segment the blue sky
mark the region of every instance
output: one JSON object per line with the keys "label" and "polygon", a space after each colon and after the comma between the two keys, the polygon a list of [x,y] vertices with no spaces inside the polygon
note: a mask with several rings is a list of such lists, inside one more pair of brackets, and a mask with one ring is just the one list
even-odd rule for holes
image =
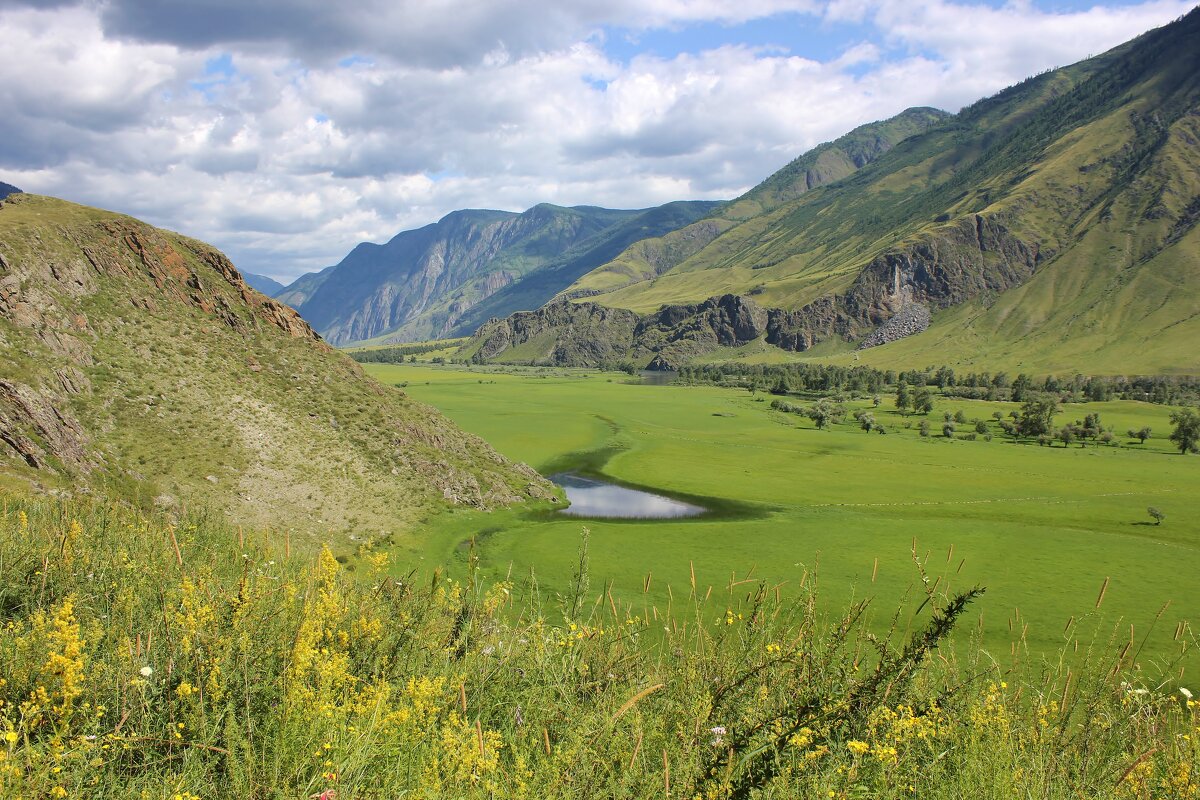
{"label": "blue sky", "polygon": [[644,207],[676,199],[718,199],[736,196],[812,146],[915,105],[953,110],[1035,73],[1098,53],[1189,11],[1192,1],[967,3],[950,0],[470,0],[362,0],[351,8],[316,0],[60,0],[2,0],[0,34],[7,50],[0,62],[0,179],[27,189],[129,213],[215,243],[245,269],[285,281],[335,262],[362,240],[380,241],[466,206],[521,210],[540,202]]}

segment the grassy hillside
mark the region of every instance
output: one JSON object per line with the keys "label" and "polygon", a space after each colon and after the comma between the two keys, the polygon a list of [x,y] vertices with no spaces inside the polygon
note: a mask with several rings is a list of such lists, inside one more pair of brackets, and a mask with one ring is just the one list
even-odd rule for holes
{"label": "grassy hillside", "polygon": [[193,504],[212,505],[247,527],[265,526],[338,541],[406,530],[422,518],[451,504],[487,508],[549,492],[533,472],[506,461],[479,439],[462,433],[437,412],[363,376],[358,365],[326,346],[292,310],[251,290],[223,255],[203,243],[151,227],[130,218],[45,197],[15,194],[0,205],[0,469],[4,483],[75,493],[97,490],[177,512]]}
{"label": "grassy hillside", "polygon": [[1200,197],[1200,148],[1196,121],[1200,100],[1200,10],[1187,17],[1096,58],[1027,80],[923,132],[917,132],[854,173],[726,226],[712,241],[662,271],[625,270],[621,259],[581,279],[577,286],[599,292],[587,300],[644,312],[666,302],[694,301],[722,292],[750,294],[763,306],[792,310],[787,346],[820,356],[850,349],[907,304],[922,304],[935,312],[930,330],[864,354],[870,362],[912,366],[933,363],[1008,365],[1034,371],[1073,369],[1119,372],[1198,371],[1200,352],[1193,345],[1200,330],[1200,248],[1196,230]]}

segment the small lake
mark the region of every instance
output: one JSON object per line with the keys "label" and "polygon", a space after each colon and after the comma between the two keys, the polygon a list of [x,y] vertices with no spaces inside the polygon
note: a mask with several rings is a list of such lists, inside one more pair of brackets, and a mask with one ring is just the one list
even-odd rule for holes
{"label": "small lake", "polygon": [[651,519],[665,519],[697,516],[706,512],[705,508],[651,493],[619,486],[599,480],[568,472],[550,475],[549,479],[564,489],[570,506],[557,513],[580,517]]}

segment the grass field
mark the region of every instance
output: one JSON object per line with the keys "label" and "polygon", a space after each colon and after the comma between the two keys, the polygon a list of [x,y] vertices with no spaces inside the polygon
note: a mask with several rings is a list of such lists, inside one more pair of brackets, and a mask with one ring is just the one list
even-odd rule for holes
{"label": "grass field", "polygon": [[[1071,447],[1041,447],[1005,441],[991,421],[992,411],[1012,411],[1014,404],[941,398],[929,420],[937,432],[945,410],[988,420],[997,435],[991,442],[920,438],[915,417],[904,418],[892,409],[889,396],[875,413],[890,435],[862,432],[852,420],[820,432],[805,418],[769,410],[770,398],[722,388],[633,385],[625,375],[565,371],[485,372],[415,366],[365,365],[368,372],[387,384],[404,384],[414,398],[432,404],[505,454],[542,470],[589,461],[582,453],[609,450],[611,459],[591,458],[604,475],[628,484],[716,503],[721,513],[687,521],[584,522],[545,512],[452,513],[396,544],[430,564],[463,563],[471,537],[487,575],[520,577],[533,570],[544,588],[565,590],[575,568],[581,525],[589,527],[592,586],[610,582],[617,602],[664,607],[696,577],[700,590],[728,591],[729,582],[753,578],[794,588],[805,572],[819,580],[827,603],[871,596],[881,625],[899,602],[910,613],[921,600],[912,546],[942,588],[987,587],[979,607],[983,642],[998,659],[1058,651],[1069,619],[1089,619],[1120,648],[1132,636],[1147,671],[1163,671],[1160,659],[1174,657],[1176,626],[1200,606],[1200,458],[1180,456],[1169,448],[1169,408],[1127,401],[1066,406],[1059,423],[1096,412],[1119,433],[1149,424],[1154,437],[1143,445]],[[1162,526],[1153,525],[1145,509],[1153,505],[1167,514]],[[1098,595],[1107,580],[1102,607],[1095,611]]]}

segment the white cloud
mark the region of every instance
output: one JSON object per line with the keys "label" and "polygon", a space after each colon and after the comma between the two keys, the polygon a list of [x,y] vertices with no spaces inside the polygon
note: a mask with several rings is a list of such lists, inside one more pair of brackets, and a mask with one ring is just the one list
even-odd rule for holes
{"label": "white cloud", "polygon": [[[953,109],[1040,70],[1098,52],[1186,11],[1185,3],[1157,1],[1053,16],[1019,4],[996,9],[943,2],[837,0],[818,8],[804,2],[689,0],[476,3],[459,0],[380,4],[379,14],[341,14],[336,4],[315,3],[307,16],[294,11],[309,0],[256,4],[216,0],[188,4],[122,1],[36,10],[0,1],[0,37],[7,45],[0,67],[0,179],[31,190],[124,211],[218,244],[243,268],[285,279],[335,262],[360,240],[382,240],[463,207],[526,208],[540,201],[639,208],[675,199],[723,198],[739,193],[811,146],[915,104]],[[668,58],[637,56],[626,63],[606,57],[599,25],[639,30],[704,21],[733,24],[782,10],[812,11],[830,20],[864,20],[838,56],[827,60],[734,44]],[[219,5],[231,14],[196,22]]]}

